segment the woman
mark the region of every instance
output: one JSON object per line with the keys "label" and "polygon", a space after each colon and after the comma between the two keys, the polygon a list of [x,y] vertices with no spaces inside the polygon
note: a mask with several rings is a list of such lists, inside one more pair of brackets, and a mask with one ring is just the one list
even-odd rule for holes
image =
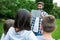
{"label": "woman", "polygon": [[29,11],[25,9],[21,9],[19,10],[18,10],[15,21],[14,26],[15,27],[11,27],[8,32],[5,38],[3,39],[6,40],[37,40],[37,39],[31,30],[30,20],[31,16]]}

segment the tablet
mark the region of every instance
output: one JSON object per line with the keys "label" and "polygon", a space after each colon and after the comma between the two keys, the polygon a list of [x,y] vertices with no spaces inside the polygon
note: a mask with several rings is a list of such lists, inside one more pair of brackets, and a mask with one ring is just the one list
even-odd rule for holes
{"label": "tablet", "polygon": [[34,18],[35,17],[40,17],[40,15],[41,11],[39,10],[32,10],[31,12]]}

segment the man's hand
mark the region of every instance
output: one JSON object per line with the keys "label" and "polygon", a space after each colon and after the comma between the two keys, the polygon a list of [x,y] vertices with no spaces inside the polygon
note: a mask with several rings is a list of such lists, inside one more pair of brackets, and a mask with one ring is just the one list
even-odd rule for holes
{"label": "man's hand", "polygon": [[44,15],[40,14],[40,18],[42,18],[43,20]]}

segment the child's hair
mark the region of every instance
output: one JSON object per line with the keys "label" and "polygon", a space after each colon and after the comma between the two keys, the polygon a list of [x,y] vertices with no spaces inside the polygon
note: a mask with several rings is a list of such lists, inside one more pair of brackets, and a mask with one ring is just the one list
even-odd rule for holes
{"label": "child's hair", "polygon": [[19,9],[17,13],[14,25],[14,28],[19,28],[20,32],[22,30],[31,30],[30,20],[31,16],[29,11],[25,9]]}
{"label": "child's hair", "polygon": [[5,36],[8,31],[10,27],[14,26],[14,20],[13,19],[10,19],[6,20],[3,27],[4,29],[4,35],[5,33]]}
{"label": "child's hair", "polygon": [[50,15],[46,16],[45,16],[42,21],[42,23],[43,31],[47,32],[51,32],[54,31],[55,27],[55,22],[56,20],[54,16]]}

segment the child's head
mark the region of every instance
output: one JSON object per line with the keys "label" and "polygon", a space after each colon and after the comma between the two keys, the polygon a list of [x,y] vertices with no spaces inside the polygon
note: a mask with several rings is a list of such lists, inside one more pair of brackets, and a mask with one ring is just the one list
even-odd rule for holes
{"label": "child's head", "polygon": [[30,30],[31,29],[30,20],[31,16],[29,11],[25,9],[22,9],[18,10],[15,21],[14,26],[16,32],[23,30]]}
{"label": "child's head", "polygon": [[56,20],[54,16],[50,15],[46,16],[45,16],[42,21],[42,28],[44,32],[51,33],[53,30],[54,32],[55,26],[56,28],[55,22]]}
{"label": "child's head", "polygon": [[4,33],[5,35],[8,31],[10,27],[14,26],[14,20],[10,19],[9,19],[7,20],[6,20],[3,27],[4,29]]}

